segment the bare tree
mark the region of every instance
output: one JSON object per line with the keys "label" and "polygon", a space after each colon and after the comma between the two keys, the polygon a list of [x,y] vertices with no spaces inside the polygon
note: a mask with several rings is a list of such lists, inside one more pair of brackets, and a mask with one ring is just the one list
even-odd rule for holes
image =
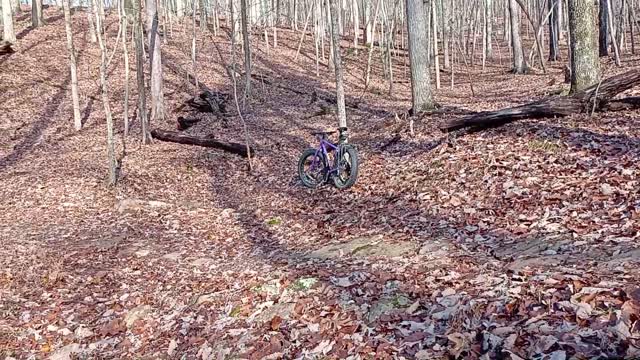
{"label": "bare tree", "polygon": [[243,42],[244,52],[244,59],[245,81],[244,98],[246,99],[250,97],[251,91],[251,50],[250,43],[248,26],[247,9],[247,4],[246,0],[241,0],[241,21]]}
{"label": "bare tree", "polygon": [[136,72],[138,96],[138,118],[141,124],[142,132],[142,144],[149,144],[151,141],[151,135],[150,135],[148,118],[146,100],[146,95],[144,71],[144,61],[145,63],[143,40],[143,32],[142,11],[141,4],[142,0],[135,0],[134,32],[136,59]]}
{"label": "bare tree", "polygon": [[596,24],[594,4],[591,0],[568,0],[569,15],[570,39],[571,75],[571,93],[583,90],[595,84],[597,84],[600,78],[600,73],[597,46]]}
{"label": "bare tree", "polygon": [[32,0],[32,7],[31,11],[32,15],[32,25],[34,28],[37,27],[44,25],[43,13],[42,0]]}
{"label": "bare tree", "polygon": [[10,0],[2,0],[2,9],[3,31],[3,39],[8,42],[12,43],[16,43],[16,38],[13,21],[12,8]]}
{"label": "bare tree", "polygon": [[431,91],[428,61],[428,51],[427,47],[428,41],[427,36],[427,20],[423,2],[422,0],[406,0],[406,6],[408,33],[408,39],[410,63],[413,113],[418,113],[430,110],[434,108],[434,104]]}
{"label": "bare tree", "polygon": [[599,0],[599,15],[598,19],[599,37],[599,57],[605,57],[609,55],[608,50],[608,8],[606,0]]}
{"label": "bare tree", "polygon": [[87,11],[87,15],[89,26],[90,42],[92,43],[96,43],[97,41],[96,31],[96,27],[94,23],[93,8],[93,2],[98,0],[88,0]]}
{"label": "bare tree", "polygon": [[516,74],[523,74],[527,72],[527,65],[524,57],[521,40],[520,33],[520,21],[518,11],[519,7],[516,0],[509,0],[509,7],[511,30],[511,39],[512,51],[513,67],[512,71]]}
{"label": "bare tree", "polygon": [[146,0],[147,27],[151,74],[150,86],[151,94],[151,119],[155,121],[164,120],[165,116],[164,105],[163,82],[161,51],[161,39],[158,31],[159,21],[157,7],[157,0]]}
{"label": "bare tree", "polygon": [[607,10],[609,26],[609,30],[611,34],[612,42],[614,50],[615,60],[615,62],[617,66],[621,66],[619,51],[618,43],[616,39],[616,30],[615,32],[613,17],[611,4],[611,0],[603,0],[601,1],[606,1],[607,5]]}
{"label": "bare tree", "polygon": [[549,29],[549,61],[555,61],[559,60],[559,34],[560,30],[559,23],[556,17],[560,16],[560,11],[561,5],[560,0],[548,0],[549,12],[549,23],[548,21]]}
{"label": "bare tree", "polygon": [[105,114],[107,127],[107,149],[108,171],[108,185],[112,186],[116,184],[117,180],[117,162],[115,154],[115,147],[113,121],[110,106],[107,79],[107,51],[102,36],[102,31],[98,30],[103,27],[101,17],[99,13],[98,6],[94,6],[94,11],[96,19],[97,36],[101,54],[100,71],[100,79],[101,91]]}
{"label": "bare tree", "polygon": [[128,136],[129,128],[129,96],[130,90],[129,79],[130,75],[129,60],[128,48],[127,43],[127,28],[128,24],[127,11],[124,0],[120,0],[119,11],[121,24],[123,35],[123,53],[125,72],[125,83],[123,109],[124,135],[125,137]]}
{"label": "bare tree", "polygon": [[82,124],[79,101],[76,56],[73,40],[73,36],[71,24],[70,7],[69,0],[63,0],[62,2],[65,21],[65,26],[67,42],[67,47],[69,54],[69,58],[71,81],[72,98],[74,119],[74,125],[76,130],[81,130]]}
{"label": "bare tree", "polygon": [[331,30],[333,53],[334,68],[336,81],[337,114],[338,118],[339,127],[346,129],[347,125],[345,103],[345,99],[343,79],[343,72],[341,60],[340,43],[340,38],[338,32],[338,11],[337,0],[329,0],[331,19]]}
{"label": "bare tree", "polygon": [[13,11],[16,16],[22,13],[21,5],[20,0],[11,0]]}
{"label": "bare tree", "polygon": [[432,0],[431,5],[432,24],[433,44],[434,67],[436,84],[436,89],[440,89],[441,86],[440,81],[440,70],[438,48],[438,34],[437,25],[438,21],[437,16],[435,0]]}

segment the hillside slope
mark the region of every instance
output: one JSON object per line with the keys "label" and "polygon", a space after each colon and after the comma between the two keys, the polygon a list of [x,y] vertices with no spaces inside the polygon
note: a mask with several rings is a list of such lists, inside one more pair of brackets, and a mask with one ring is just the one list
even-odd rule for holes
{"label": "hillside slope", "polygon": [[[97,81],[99,49],[88,41],[86,15],[74,14],[84,130],[73,131],[63,22],[58,9],[48,8],[48,25],[31,31],[27,18],[18,23],[17,53],[0,57],[0,326],[0,353],[3,357],[158,358],[421,358],[571,358],[640,357],[639,221],[640,125],[637,112],[520,123],[447,141],[436,129],[441,117],[426,117],[415,123],[415,137],[407,133],[389,145],[400,122],[394,116],[410,107],[406,68],[399,57],[392,98],[377,66],[369,94],[362,96],[365,54],[345,49],[348,99],[361,102],[357,109],[347,109],[353,138],[362,156],[361,176],[353,189],[341,192],[329,187],[311,191],[302,187],[296,177],[297,156],[314,141],[310,129],[336,127],[331,114],[320,114],[331,105],[314,99],[312,93],[332,94],[331,74],[323,64],[316,78],[313,43],[305,43],[301,56],[294,61],[299,34],[282,29],[278,48],[266,48],[259,35],[254,36],[255,70],[269,81],[255,81],[253,95],[244,113],[252,145],[258,149],[252,174],[242,158],[215,150],[158,142],[142,147],[137,122],[126,144],[121,181],[116,188],[106,188],[106,130]],[[437,91],[438,103],[473,110],[486,110],[521,103],[557,88],[563,75],[559,65],[547,75],[510,76],[495,59],[485,72],[456,68],[456,85]],[[153,128],[174,129],[180,106],[196,90],[170,68],[190,69],[188,37],[177,25],[164,47],[171,66],[165,67],[166,121],[151,124]],[[232,88],[223,64],[232,61],[231,46],[226,37],[198,33],[198,77],[211,88],[231,94]],[[241,122],[234,114],[226,123],[209,116],[188,132],[229,141],[243,141]],[[124,71],[120,46],[109,69],[111,103],[121,139]],[[109,16],[107,43],[112,52],[117,32],[117,19]],[[130,109],[135,109],[136,90],[133,81]],[[468,80],[473,79],[476,97],[471,96]],[[624,66],[638,67],[636,57]]]}

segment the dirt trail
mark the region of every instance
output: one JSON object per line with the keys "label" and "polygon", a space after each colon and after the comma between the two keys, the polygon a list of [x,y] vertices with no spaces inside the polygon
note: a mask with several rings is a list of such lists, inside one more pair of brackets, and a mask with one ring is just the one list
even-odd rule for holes
{"label": "dirt trail", "polygon": [[[102,105],[97,95],[98,50],[81,30],[76,33],[85,130],[73,132],[64,46],[64,28],[54,9],[48,9],[49,25],[29,32],[23,21],[16,53],[0,59],[0,355],[13,357],[166,358],[329,358],[543,358],[639,357],[640,313],[638,226],[639,127],[637,113],[523,123],[448,141],[434,148],[440,138],[435,117],[416,122],[416,137],[406,135],[382,152],[397,125],[394,115],[409,108],[408,83],[397,83],[390,98],[379,68],[361,107],[348,110],[353,138],[362,156],[361,178],[353,189],[342,193],[329,187],[311,191],[300,186],[294,173],[298,154],[313,141],[308,129],[335,126],[332,114],[310,117],[328,104],[256,81],[254,97],[246,112],[252,142],[258,150],[254,174],[248,174],[243,159],[219,151],[162,143],[140,147],[138,123],[128,141],[121,182],[115,189],[105,188],[105,134]],[[560,67],[550,67],[550,75],[511,76],[492,64],[484,75],[478,68],[472,75],[477,96],[471,98],[467,75],[456,75],[461,83],[436,93],[439,103],[474,110],[494,109],[544,95],[552,78],[559,84],[563,76]],[[305,44],[302,56],[294,63],[298,35],[284,30],[279,35],[280,46],[267,52],[255,36],[256,72],[295,89],[332,93],[331,78],[325,67],[317,80],[311,44]],[[216,90],[229,91],[229,83],[219,59],[231,59],[230,44],[222,37],[213,39],[223,53],[219,54],[208,34],[198,38],[200,79]],[[241,126],[235,117],[226,125],[210,117],[188,131],[238,142]],[[109,70],[113,117],[122,122],[123,73],[118,51]],[[195,90],[168,70],[164,76],[168,109],[176,109]],[[363,55],[348,54],[346,92],[358,100],[362,91]],[[187,42],[178,31],[164,48],[183,68],[189,68]],[[153,126],[173,130],[178,113],[170,112],[166,122]],[[118,23],[110,17],[108,43],[112,49]],[[75,14],[76,30],[86,26],[86,16]],[[395,74],[404,79],[400,61]]]}

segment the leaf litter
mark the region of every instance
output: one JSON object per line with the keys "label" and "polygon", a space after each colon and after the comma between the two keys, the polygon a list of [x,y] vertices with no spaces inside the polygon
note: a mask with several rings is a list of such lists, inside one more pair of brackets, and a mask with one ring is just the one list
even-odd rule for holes
{"label": "leaf litter", "polygon": [[[439,137],[435,124],[446,115],[424,118],[416,123],[414,137],[404,133],[399,141],[381,151],[395,120],[393,114],[409,107],[407,85],[397,84],[396,98],[367,93],[358,108],[348,110],[354,137],[364,163],[358,184],[346,193],[327,188],[306,191],[295,179],[296,156],[313,141],[308,129],[334,124],[330,116],[303,119],[300,115],[319,105],[304,96],[263,84],[255,86],[255,98],[246,114],[252,141],[259,149],[254,174],[247,174],[244,162],[229,154],[162,143],[139,147],[139,127],[134,124],[118,188],[104,188],[103,116],[96,83],[98,48],[78,31],[81,105],[87,115],[83,132],[73,132],[64,73],[66,62],[61,21],[27,32],[0,72],[2,141],[0,149],[0,236],[3,246],[0,250],[0,354],[7,358],[156,357],[280,359],[326,358],[357,359],[367,358],[562,359],[640,357],[639,218],[637,113],[616,113],[558,121],[523,122],[451,140],[433,148]],[[552,78],[562,78],[560,69],[548,75],[518,78],[476,72],[478,86],[490,92],[500,82],[496,100],[473,98],[463,84],[437,92],[439,102],[472,110],[498,108],[534,96]],[[257,38],[255,71],[297,89],[332,92],[330,80],[314,78],[312,59],[293,62],[294,51],[282,46],[267,53]],[[208,35],[200,34],[199,77],[211,87],[225,89],[229,86]],[[189,131],[236,141],[240,123],[209,118]],[[166,70],[167,109],[175,109],[193,94],[182,78]],[[122,118],[122,64],[113,63],[109,78],[114,116]],[[179,66],[189,67],[189,56],[182,33],[177,30],[164,49]],[[360,89],[362,63],[351,53],[346,56],[348,94]],[[118,23],[109,16],[107,43],[112,47]],[[223,37],[213,38],[227,59],[231,48]],[[296,43],[297,34],[282,29],[281,43]],[[171,128],[177,114],[170,110],[167,121],[152,126]],[[86,27],[86,16],[74,15],[74,28]],[[387,84],[375,79],[372,86],[383,90]],[[42,72],[23,72],[26,67],[39,68]]]}

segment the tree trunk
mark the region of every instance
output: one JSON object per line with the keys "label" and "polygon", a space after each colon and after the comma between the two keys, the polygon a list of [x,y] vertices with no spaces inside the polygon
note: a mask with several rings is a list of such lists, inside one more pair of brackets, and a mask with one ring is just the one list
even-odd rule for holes
{"label": "tree trunk", "polygon": [[440,89],[441,85],[440,80],[440,73],[439,54],[438,47],[437,14],[436,9],[435,0],[432,0],[431,3],[432,14],[433,40],[433,47],[434,65],[436,85],[436,89]]}
{"label": "tree trunk", "polygon": [[611,5],[611,0],[603,0],[607,2],[607,12],[608,16],[609,28],[611,35],[612,42],[614,50],[615,62],[617,66],[621,66],[619,51],[618,43],[616,39],[616,32],[614,26],[613,13]]}
{"label": "tree trunk", "polygon": [[629,14],[628,15],[628,19],[630,30],[631,50],[632,54],[635,54],[635,44],[634,21],[635,23],[634,15],[634,11],[633,7],[634,5],[632,0],[629,5],[628,10]]}
{"label": "tree trunk", "polygon": [[88,0],[87,16],[89,25],[89,29],[90,41],[92,43],[96,43],[97,41],[96,31],[96,27],[94,23],[94,17],[92,11],[94,4],[93,2],[98,0]]}
{"label": "tree trunk", "polygon": [[44,25],[43,12],[42,4],[42,0],[32,0],[32,27],[36,28],[41,26]]}
{"label": "tree trunk", "polygon": [[12,8],[10,0],[2,0],[2,8],[3,30],[3,37],[4,41],[11,43],[16,43],[16,37],[14,27],[12,12]]}
{"label": "tree trunk", "polygon": [[175,0],[176,8],[176,15],[180,18],[182,18],[184,16],[185,4],[184,0]]}
{"label": "tree trunk", "polygon": [[251,48],[250,43],[249,32],[247,24],[247,4],[246,0],[241,0],[241,19],[242,31],[244,54],[245,85],[244,94],[244,99],[250,98],[251,94],[251,72],[252,68],[251,63]]}
{"label": "tree trunk", "polygon": [[522,46],[520,34],[520,21],[518,11],[518,4],[516,0],[509,0],[509,7],[511,30],[511,40],[513,56],[513,69],[512,71],[516,74],[523,74],[527,72],[527,65],[525,61]]}
{"label": "tree trunk", "polygon": [[561,6],[560,0],[548,0],[550,14],[549,21],[549,61],[555,61],[559,60],[559,50],[558,46],[559,40],[559,33],[560,29],[558,26],[558,22],[557,18],[559,14],[558,8]]}
{"label": "tree trunk", "polygon": [[338,32],[338,9],[337,0],[329,0],[331,23],[332,49],[333,47],[333,59],[336,82],[336,99],[338,123],[340,128],[346,128],[347,126],[345,103],[345,97],[343,81],[343,72],[341,59],[340,42],[340,38]]}
{"label": "tree trunk", "polygon": [[71,82],[72,98],[75,130],[81,130],[82,126],[79,101],[76,56],[73,40],[73,36],[72,32],[69,0],[63,0],[63,9],[65,21],[65,27],[67,42],[67,47],[69,54],[69,58]]}
{"label": "tree trunk", "polygon": [[115,147],[113,123],[109,100],[109,96],[107,84],[107,51],[102,36],[102,31],[98,30],[103,26],[97,5],[93,7],[96,19],[96,24],[98,41],[101,52],[100,77],[101,91],[105,114],[107,129],[107,149],[108,171],[108,184],[111,186],[115,185],[117,181],[117,163],[115,155]]}
{"label": "tree trunk", "polygon": [[434,109],[434,104],[431,91],[428,58],[428,51],[427,47],[428,39],[426,38],[427,30],[427,21],[426,14],[422,0],[406,0],[407,27],[410,63],[413,113],[415,114]]}
{"label": "tree trunk", "polygon": [[10,2],[12,3],[12,4],[11,8],[13,9],[13,13],[15,17],[16,16],[22,13],[21,5],[20,0],[14,0]]}
{"label": "tree trunk", "polygon": [[[370,79],[371,70],[372,56],[374,48],[375,36],[375,32],[373,32],[370,39],[371,43],[368,50],[368,55],[366,68],[365,75],[365,84],[364,91],[366,91],[369,85]],[[377,21],[381,0],[377,0],[375,12],[374,13],[373,24],[374,28],[377,22]]]}
{"label": "tree trunk", "polygon": [[599,56],[604,57],[608,56],[608,13],[607,0],[599,0],[599,22],[598,26],[599,30]]}
{"label": "tree trunk", "polygon": [[136,6],[136,11],[134,28],[135,36],[136,70],[138,97],[138,116],[142,130],[142,144],[149,144],[151,141],[151,137],[149,131],[149,126],[146,101],[146,94],[144,70],[144,65],[145,59],[143,41],[143,30],[142,11],[141,4],[142,0],[135,0]]}
{"label": "tree trunk", "polygon": [[358,48],[357,50],[358,45],[360,26],[359,20],[359,16],[358,1],[356,0],[352,0],[352,17],[354,36],[353,42],[355,51],[355,55],[358,55]]}
{"label": "tree trunk", "polygon": [[593,85],[598,83],[600,77],[598,53],[597,52],[597,43],[595,11],[592,0],[569,0],[570,49],[571,53],[571,93],[579,92]]}
{"label": "tree trunk", "polygon": [[157,0],[147,0],[146,5],[147,23],[146,23],[148,35],[149,60],[151,71],[150,89],[151,91],[151,120],[156,121],[164,120],[165,116],[164,105],[163,82],[161,51],[161,41],[158,30],[158,21]]}
{"label": "tree trunk", "polygon": [[129,59],[127,43],[127,28],[128,24],[127,13],[125,5],[125,2],[122,0],[120,1],[121,5],[120,12],[123,34],[123,52],[125,72],[125,82],[123,110],[124,134],[125,137],[128,136],[129,126],[128,107],[130,87],[129,84],[129,76],[130,72],[129,65]]}

